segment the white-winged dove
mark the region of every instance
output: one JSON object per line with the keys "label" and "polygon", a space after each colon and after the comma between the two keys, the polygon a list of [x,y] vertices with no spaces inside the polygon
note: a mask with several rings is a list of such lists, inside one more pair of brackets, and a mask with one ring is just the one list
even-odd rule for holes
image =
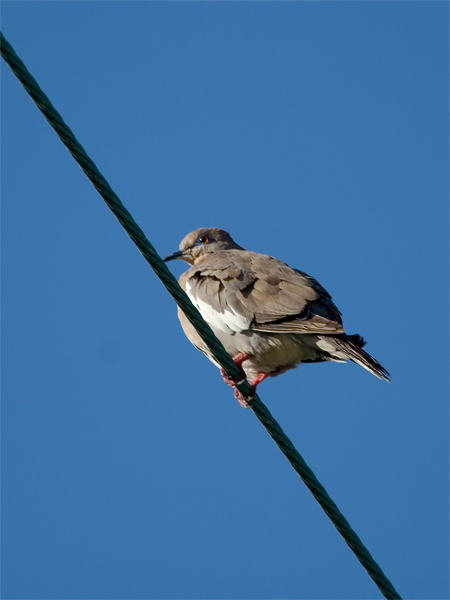
{"label": "white-winged dove", "polygon": [[[234,242],[228,233],[218,228],[201,228],[187,235],[180,244],[180,250],[164,258],[164,260],[182,259],[192,266],[180,278],[180,284],[253,387],[252,397],[255,393],[256,386],[267,377],[276,376],[303,363],[330,361],[344,362],[350,359],[380,378],[389,381],[389,374],[377,361],[363,350],[364,340],[360,335],[347,335],[342,325],[341,314],[324,288],[313,278],[272,257],[245,250]],[[208,348],[182,311],[178,308],[178,315],[183,329],[190,342],[218,366]],[[249,406],[236,389],[236,396],[243,406]],[[232,386],[236,383],[222,373],[226,382]]]}

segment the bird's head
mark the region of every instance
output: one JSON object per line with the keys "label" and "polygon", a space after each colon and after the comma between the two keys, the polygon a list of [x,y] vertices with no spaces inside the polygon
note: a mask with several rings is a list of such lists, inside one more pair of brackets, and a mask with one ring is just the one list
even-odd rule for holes
{"label": "bird's head", "polygon": [[232,239],[228,233],[218,228],[200,228],[188,234],[181,242],[179,246],[180,250],[169,255],[162,259],[166,262],[176,259],[181,259],[191,265],[193,265],[204,256],[209,253],[224,250],[237,249],[242,250],[243,248],[236,244]]}

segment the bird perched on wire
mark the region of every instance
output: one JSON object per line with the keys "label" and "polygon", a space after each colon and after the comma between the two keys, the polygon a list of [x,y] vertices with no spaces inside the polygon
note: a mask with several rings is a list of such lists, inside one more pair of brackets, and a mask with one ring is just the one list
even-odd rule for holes
{"label": "bird perched on wire", "polygon": [[[342,325],[341,315],[328,293],[315,279],[275,258],[245,250],[234,242],[228,233],[218,228],[200,228],[187,235],[180,244],[180,250],[164,258],[165,262],[180,258],[192,266],[179,278],[180,284],[242,372],[243,379],[248,379],[252,389],[250,398],[255,396],[257,385],[267,378],[276,376],[303,363],[330,361],[344,362],[350,359],[381,379],[389,381],[389,374],[377,361],[363,350],[364,340],[360,335],[347,335]],[[193,345],[218,366],[205,343],[180,309],[178,315],[184,332]],[[238,383],[220,370],[227,384],[233,387]],[[242,406],[249,407],[237,388],[235,394]]]}

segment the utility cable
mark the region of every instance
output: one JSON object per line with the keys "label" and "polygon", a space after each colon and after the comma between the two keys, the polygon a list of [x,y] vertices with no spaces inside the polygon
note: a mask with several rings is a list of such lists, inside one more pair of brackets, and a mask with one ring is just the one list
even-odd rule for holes
{"label": "utility cable", "polygon": [[[234,362],[196,308],[179,285],[143,232],[87,154],[15,52],[0,32],[1,55],[75,160],[127,233],[168,291],[210,349],[215,359],[229,375],[237,380],[241,379],[241,373]],[[248,403],[255,414],[319,504],[379,589],[385,598],[396,600],[401,598],[342,514],[262,401],[257,396]],[[246,399],[250,395],[251,387],[247,381],[236,386]]]}

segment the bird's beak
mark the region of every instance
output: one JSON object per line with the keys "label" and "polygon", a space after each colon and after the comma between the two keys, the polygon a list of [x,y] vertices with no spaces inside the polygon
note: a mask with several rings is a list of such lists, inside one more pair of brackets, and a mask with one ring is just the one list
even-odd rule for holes
{"label": "bird's beak", "polygon": [[183,256],[183,251],[179,250],[167,256],[162,259],[165,263],[166,262],[176,259],[182,258]]}

